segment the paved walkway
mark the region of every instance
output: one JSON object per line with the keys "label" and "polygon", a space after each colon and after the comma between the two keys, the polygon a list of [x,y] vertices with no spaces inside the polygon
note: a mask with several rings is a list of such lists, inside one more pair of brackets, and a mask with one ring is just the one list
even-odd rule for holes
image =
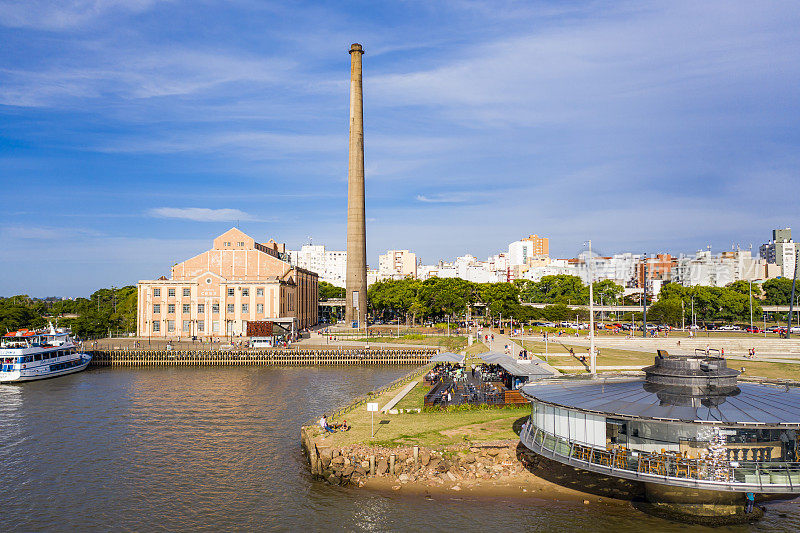
{"label": "paved walkway", "polygon": [[[516,342],[517,338],[511,339],[508,335],[500,334],[496,331],[494,331],[494,340],[489,347],[490,351],[504,352],[505,345],[509,345],[511,349],[511,355],[516,358],[523,348]],[[529,350],[528,355],[530,359],[539,361],[539,366],[550,372],[554,375],[560,375],[561,373],[557,368],[552,366],[543,359]]]}

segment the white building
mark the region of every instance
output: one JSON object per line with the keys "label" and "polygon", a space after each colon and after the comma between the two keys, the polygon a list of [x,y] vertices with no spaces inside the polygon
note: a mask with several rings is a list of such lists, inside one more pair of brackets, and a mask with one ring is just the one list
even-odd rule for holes
{"label": "white building", "polygon": [[332,284],[338,287],[345,287],[346,279],[346,273],[347,251],[330,251],[326,250],[324,245],[316,245],[308,244],[302,246],[299,251],[288,251],[291,264],[311,271],[317,273],[319,277],[319,281],[324,281]]}
{"label": "white building", "polygon": [[734,281],[734,259],[721,255],[713,256],[710,251],[698,251],[693,258],[682,254],[678,259],[672,271],[672,281],[687,287],[700,285],[722,287]]}
{"label": "white building", "polygon": [[768,243],[761,245],[760,250],[761,257],[769,263],[778,265],[782,270],[782,275],[787,278],[793,277],[796,265],[796,255],[798,251],[797,244],[793,241],[790,228],[773,230],[773,239]]}
{"label": "white building", "polygon": [[388,250],[385,254],[379,256],[379,262],[378,271],[380,276],[384,279],[394,279],[417,278],[417,258],[416,254],[407,250]]}

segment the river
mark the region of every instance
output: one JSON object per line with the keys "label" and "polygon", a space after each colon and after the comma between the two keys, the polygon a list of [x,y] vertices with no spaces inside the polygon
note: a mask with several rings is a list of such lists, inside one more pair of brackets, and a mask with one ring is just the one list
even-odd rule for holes
{"label": "river", "polygon": [[[285,368],[259,367],[197,368],[103,368],[55,379],[15,385],[0,385],[0,531],[120,530],[125,531],[324,531],[548,531],[617,532],[701,530],[652,518],[624,505],[586,506],[579,502],[531,498],[467,499],[458,496],[410,497],[397,492],[376,493],[360,489],[331,487],[311,479],[298,441],[301,424],[407,372],[409,368]],[[800,531],[800,505],[794,501],[772,505],[766,519],[756,527],[740,526],[733,531]]]}

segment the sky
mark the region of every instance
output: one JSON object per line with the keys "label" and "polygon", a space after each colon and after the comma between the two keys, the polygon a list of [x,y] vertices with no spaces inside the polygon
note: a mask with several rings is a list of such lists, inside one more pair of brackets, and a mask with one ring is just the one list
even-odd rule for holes
{"label": "sky", "polygon": [[363,43],[368,263],[376,268],[378,255],[388,249],[412,249],[427,264],[469,253],[480,258],[507,250],[508,243],[533,233],[550,237],[551,257],[575,257],[589,238],[600,253],[722,251],[767,242],[773,228],[796,227],[800,208],[800,10],[795,2],[745,1],[422,1],[274,2],[250,0],[0,0],[0,192],[0,295],[84,296],[101,287],[120,286],[167,274],[171,265],[210,248],[212,239],[236,224],[258,241],[277,240],[294,249],[309,241],[345,250],[350,42]]}

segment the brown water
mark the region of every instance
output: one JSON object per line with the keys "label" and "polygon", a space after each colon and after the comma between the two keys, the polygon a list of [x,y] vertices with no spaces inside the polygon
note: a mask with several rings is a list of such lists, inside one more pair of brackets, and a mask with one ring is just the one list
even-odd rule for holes
{"label": "brown water", "polygon": [[[388,382],[407,372],[409,368],[286,368],[238,367],[206,368],[97,369],[65,377],[19,385],[0,385],[0,531],[80,530],[167,531],[238,531],[263,530],[288,531],[582,531],[586,532],[693,531],[701,529],[652,518],[626,506],[598,505],[530,498],[465,499],[457,496],[410,497],[397,493],[375,493],[359,489],[331,487],[311,479],[299,445],[299,425],[354,396]],[[756,526],[731,529],[735,531],[800,531],[800,506],[793,502],[772,505],[766,519]]]}

